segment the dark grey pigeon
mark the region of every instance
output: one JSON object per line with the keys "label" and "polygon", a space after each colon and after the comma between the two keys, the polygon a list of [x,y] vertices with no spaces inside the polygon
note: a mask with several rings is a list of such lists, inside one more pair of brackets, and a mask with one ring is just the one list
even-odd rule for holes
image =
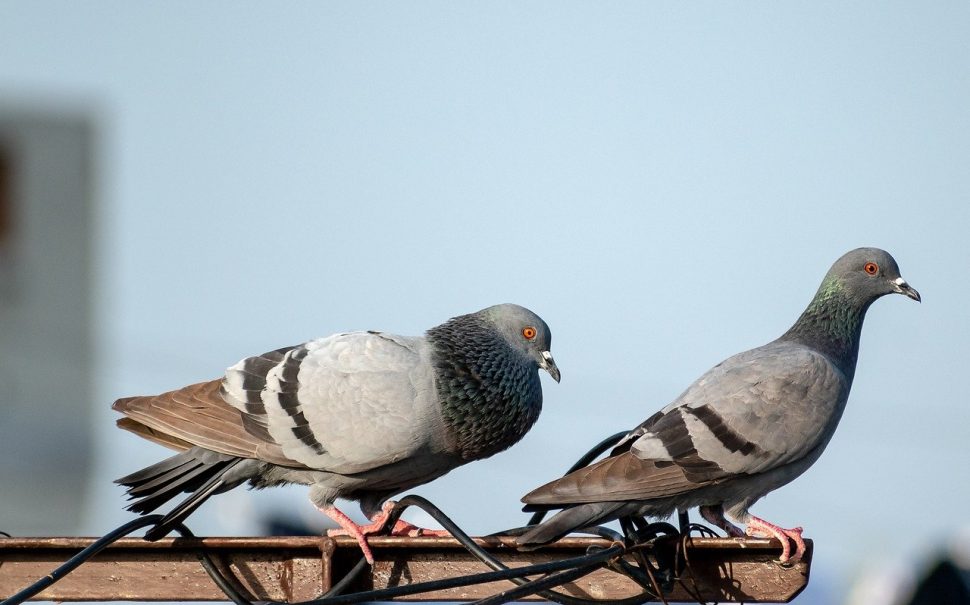
{"label": "dark grey pigeon", "polygon": [[[675,511],[699,506],[702,517],[734,536],[745,535],[724,516],[746,525],[747,534],[778,538],[783,546],[781,562],[798,561],[805,551],[800,528],[784,529],[749,514],[748,508],[769,492],[793,480],[817,460],[833,434],[844,409],[854,376],[863,321],[867,308],[881,296],[899,292],[919,302],[920,296],[900,275],[897,263],[886,251],[862,247],[846,254],[832,266],[807,309],[784,335],[770,344],[732,356],[708,371],[676,399],[623,438],[609,457],[536,489],[523,498],[528,510],[565,509],[519,538],[519,544],[528,548],[547,543],[574,530],[630,515],[665,517]],[[797,545],[792,558],[789,538]]]}
{"label": "dark grey pigeon", "polygon": [[[119,480],[134,501],[128,509],[145,515],[184,491],[192,493],[145,536],[151,540],[162,537],[210,496],[248,482],[256,488],[292,483],[310,485],[310,501],[343,528],[330,533],[355,536],[370,563],[374,561],[365,536],[381,528],[392,505],[390,496],[438,478],[456,467],[501,452],[519,441],[537,420],[543,403],[538,368],[545,369],[557,382],[561,376],[550,352],[551,333],[543,319],[518,305],[504,304],[456,317],[416,338],[371,331],[339,334],[242,360],[227,371],[224,377],[155,396],[127,398],[116,401],[112,408],[124,414],[118,426],[182,452]],[[358,501],[372,524],[360,527],[333,505],[336,497]],[[400,520],[393,531],[414,536],[422,531]]]}

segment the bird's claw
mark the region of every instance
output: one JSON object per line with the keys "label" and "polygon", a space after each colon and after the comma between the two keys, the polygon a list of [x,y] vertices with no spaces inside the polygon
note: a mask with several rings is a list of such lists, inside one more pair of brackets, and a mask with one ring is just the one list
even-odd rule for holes
{"label": "bird's claw", "polygon": [[400,519],[395,525],[390,534],[393,536],[420,537],[451,537],[451,534],[446,530],[438,530],[419,527]]}
{"label": "bird's claw", "polygon": [[[379,534],[384,530],[388,517],[396,504],[392,501],[386,501],[382,507],[381,512],[371,517],[371,523],[359,526],[333,506],[320,508],[320,510],[338,523],[342,527],[327,530],[327,537],[349,536],[356,539],[368,563],[373,565],[374,559],[372,552],[367,542],[367,536]],[[452,535],[445,530],[434,530],[418,527],[408,522],[398,519],[390,532],[390,536],[423,537],[447,537]]]}
{"label": "bird's claw", "polygon": [[[785,529],[753,516],[748,521],[745,532],[748,536],[757,537],[775,538],[781,543],[782,553],[778,562],[786,566],[792,566],[798,563],[805,553],[806,546],[802,537],[803,527]],[[795,544],[795,553],[791,554],[791,543]]]}

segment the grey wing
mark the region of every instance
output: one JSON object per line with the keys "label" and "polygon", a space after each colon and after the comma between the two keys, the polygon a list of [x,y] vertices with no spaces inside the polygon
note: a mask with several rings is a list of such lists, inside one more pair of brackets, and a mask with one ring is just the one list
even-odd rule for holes
{"label": "grey wing", "polygon": [[538,488],[522,500],[534,504],[557,504],[621,500],[646,500],[677,495],[737,476],[761,473],[799,459],[831,437],[848,395],[848,380],[826,357],[803,347],[774,343],[731,357],[703,375],[678,398],[622,439],[611,457]]}
{"label": "grey wing", "polygon": [[839,369],[824,356],[810,349],[788,343],[773,343],[729,358],[701,377],[673,403],[663,410],[664,414],[634,442],[630,450],[639,458],[688,463],[695,458],[714,464],[723,472],[735,474],[754,474],[784,465],[801,458],[830,436],[841,415],[848,396],[849,382]]}
{"label": "grey wing", "polygon": [[248,430],[263,433],[280,447],[286,456],[308,467],[344,474],[358,473],[408,458],[429,445],[441,423],[435,396],[433,376],[425,340],[370,332],[356,332],[331,336],[279,351],[278,360],[269,355],[243,360],[228,370],[223,383],[223,395],[229,403],[250,417]]}

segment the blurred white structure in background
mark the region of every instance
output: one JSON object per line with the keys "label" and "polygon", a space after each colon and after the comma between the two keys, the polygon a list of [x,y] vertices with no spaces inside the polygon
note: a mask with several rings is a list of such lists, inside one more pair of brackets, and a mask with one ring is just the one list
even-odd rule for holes
{"label": "blurred white structure in background", "polygon": [[3,512],[3,530],[20,535],[49,535],[76,532],[83,512],[77,496],[84,493],[92,457],[92,434],[88,426],[93,388],[92,267],[95,197],[92,161],[96,142],[92,118],[82,112],[35,109],[13,110],[0,103],[0,408],[3,414],[0,433],[0,508]]}

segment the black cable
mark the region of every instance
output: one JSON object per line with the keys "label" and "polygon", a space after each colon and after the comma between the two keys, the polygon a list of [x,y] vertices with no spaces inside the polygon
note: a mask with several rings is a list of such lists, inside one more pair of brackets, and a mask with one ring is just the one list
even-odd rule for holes
{"label": "black cable", "polygon": [[368,601],[384,600],[402,596],[503,580],[509,580],[529,575],[549,574],[556,571],[575,570],[579,566],[588,573],[602,562],[622,552],[622,547],[616,546],[594,554],[516,568],[511,568],[413,584],[307,601],[299,605],[351,605]]}
{"label": "black cable", "polygon": [[[529,583],[524,577],[566,571],[581,571],[575,577],[589,573],[611,558],[622,554],[624,548],[619,544],[603,550],[577,557],[516,568],[507,568],[483,550],[443,512],[425,499],[418,496],[407,496],[401,500],[389,515],[386,526],[391,526],[408,506],[418,506],[430,514],[449,531],[453,533],[465,547],[477,552],[493,562],[493,571],[470,575],[343,595],[336,595],[351,583],[356,571],[366,569],[366,564],[359,563],[352,571],[320,598],[304,602],[299,605],[350,605],[367,601],[373,601],[500,580],[517,580],[524,584]],[[211,561],[203,560],[206,570],[216,583],[236,605],[253,605],[252,600],[240,595],[222,573]],[[523,594],[530,594],[547,584],[543,583],[524,590]],[[597,602],[581,599],[577,599],[584,605]],[[267,605],[284,605],[271,601]],[[569,581],[569,577],[562,579],[560,583]]]}
{"label": "black cable", "polygon": [[0,605],[18,605],[38,594],[56,582],[112,543],[138,529],[157,524],[164,516],[155,514],[133,520],[119,527],[85,548],[53,571],[17,593],[2,601]]}
{"label": "black cable", "polygon": [[[388,522],[393,524],[407,506],[417,506],[430,515],[449,531],[469,552],[483,563],[495,570],[501,570],[508,569],[504,564],[480,547],[446,515],[430,502],[419,496],[410,495],[400,500],[397,507],[390,513]],[[601,601],[594,599],[586,599],[547,590],[535,593],[544,598],[566,605],[601,605]],[[593,528],[585,528],[592,533],[605,537],[619,543],[623,542],[622,536],[606,528],[597,526]],[[627,599],[611,601],[617,605],[634,605],[643,602],[642,594]],[[528,580],[520,579],[511,579],[518,584],[524,584]]]}
{"label": "black cable", "polygon": [[362,555],[357,564],[327,591],[318,597],[320,599],[336,596],[341,594],[370,566]]}
{"label": "black cable", "polygon": [[689,515],[687,510],[678,510],[678,524],[680,529],[680,533],[689,533],[689,528],[691,524],[689,519]]}
{"label": "black cable", "polygon": [[[200,548],[197,554],[203,568],[221,591],[231,600],[237,605],[252,605],[253,599],[246,596],[242,595],[223,573],[218,568],[208,552],[204,549]],[[171,528],[185,538],[195,538],[194,534],[183,523],[179,523]]]}
{"label": "black cable", "polygon": [[632,579],[644,589],[645,593],[649,593],[654,599],[658,596],[654,594],[656,590],[651,581],[650,577],[645,573],[633,565],[621,558],[617,558],[613,563],[618,567],[621,572]]}
{"label": "black cable", "polygon": [[600,565],[594,564],[574,568],[547,575],[542,578],[524,583],[515,588],[474,602],[473,605],[499,605],[545,591],[546,590],[577,579],[594,571]]}
{"label": "black cable", "polygon": [[[516,582],[518,587],[479,601],[476,605],[496,605],[535,594],[568,605],[602,605],[604,601],[596,599],[585,599],[552,591],[548,589],[584,576],[611,560],[620,563],[619,568],[645,589],[643,593],[620,600],[609,600],[614,605],[637,605],[647,600],[657,598],[663,599],[663,595],[656,595],[656,580],[641,572],[632,577],[633,568],[618,558],[626,549],[620,545],[624,537],[612,530],[598,526],[584,529],[584,533],[590,533],[617,542],[614,546],[579,557],[515,568],[509,568],[483,549],[436,506],[420,496],[409,495],[400,500],[388,516],[386,527],[392,526],[407,507],[416,506],[428,513],[456,538],[470,553],[495,571],[343,595],[337,594],[347,588],[358,574],[368,568],[363,559],[352,570],[320,598],[292,605],[349,605],[483,583],[505,580]],[[667,523],[652,523],[636,529],[634,540],[640,541],[646,538],[651,541],[666,535],[677,535],[676,528]],[[252,601],[243,597],[233,590],[230,583],[210,561],[207,571],[236,605],[253,605]],[[525,577],[546,574],[541,579],[529,580]],[[267,605],[286,605],[281,602],[261,602]],[[635,552],[641,548],[631,548]]]}

